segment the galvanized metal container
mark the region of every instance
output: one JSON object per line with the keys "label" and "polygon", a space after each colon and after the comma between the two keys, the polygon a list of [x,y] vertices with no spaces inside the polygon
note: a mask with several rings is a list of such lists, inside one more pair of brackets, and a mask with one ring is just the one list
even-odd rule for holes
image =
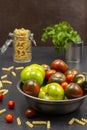
{"label": "galvanized metal container", "polygon": [[69,46],[65,53],[65,60],[68,62],[79,63],[81,61],[83,50],[83,43],[74,44],[70,43],[72,44],[69,44]]}

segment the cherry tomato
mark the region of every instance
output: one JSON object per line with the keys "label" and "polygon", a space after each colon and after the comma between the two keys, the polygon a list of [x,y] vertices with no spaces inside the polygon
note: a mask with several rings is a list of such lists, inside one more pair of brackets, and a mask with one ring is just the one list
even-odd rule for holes
{"label": "cherry tomato", "polygon": [[67,89],[65,88],[69,85],[68,84],[67,82],[62,82],[61,85],[63,89]]}
{"label": "cherry tomato", "polygon": [[0,101],[4,100],[3,99],[3,95],[4,94],[0,93]]}
{"label": "cherry tomato", "polygon": [[14,118],[15,117],[11,114],[7,114],[5,117],[6,122],[8,123],[12,123]]}
{"label": "cherry tomato", "polygon": [[25,112],[25,116],[29,118],[34,117],[36,115],[36,111],[33,109],[27,109]]}
{"label": "cherry tomato", "polygon": [[74,75],[72,74],[70,74],[66,76],[66,81],[68,82],[72,82],[74,77]]}
{"label": "cherry tomato", "polygon": [[47,78],[45,79],[49,79],[50,76],[56,72],[57,71],[53,69],[49,69],[51,70],[46,71],[45,77]]}
{"label": "cherry tomato", "polygon": [[15,102],[13,100],[9,100],[11,101],[8,101],[8,108],[13,109],[14,109],[15,106]]}
{"label": "cherry tomato", "polygon": [[49,65],[47,64],[42,64],[43,68],[44,66],[45,71],[47,71],[51,69]]}

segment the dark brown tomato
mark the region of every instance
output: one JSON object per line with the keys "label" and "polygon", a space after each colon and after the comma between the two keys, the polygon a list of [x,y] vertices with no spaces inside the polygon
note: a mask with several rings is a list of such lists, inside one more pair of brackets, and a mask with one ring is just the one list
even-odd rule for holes
{"label": "dark brown tomato", "polygon": [[83,96],[83,90],[82,89],[78,84],[74,83],[71,83],[66,87],[65,92],[65,96],[69,99],[78,98],[82,96]]}
{"label": "dark brown tomato", "polygon": [[28,80],[30,81],[26,81],[23,86],[23,92],[24,92],[29,95],[37,97],[39,93],[40,89],[40,85],[34,80]]}
{"label": "dark brown tomato", "polygon": [[63,72],[63,73],[68,70],[69,67],[68,66],[63,60],[57,59],[55,60],[51,63],[51,68],[56,70],[57,71]]}
{"label": "dark brown tomato", "polygon": [[50,76],[48,80],[48,83],[56,82],[60,84],[61,84],[61,83],[66,81],[66,78],[64,74],[60,72],[56,72]]}
{"label": "dark brown tomato", "polygon": [[76,75],[78,72],[79,71],[73,68],[71,69],[69,69],[63,74],[67,75],[71,74]]}
{"label": "dark brown tomato", "polygon": [[49,65],[45,64],[42,64],[42,65],[46,72],[47,71],[51,69]]}
{"label": "dark brown tomato", "polygon": [[36,111],[33,109],[28,109],[25,111],[25,115],[27,118],[31,118],[35,116],[36,115]]}

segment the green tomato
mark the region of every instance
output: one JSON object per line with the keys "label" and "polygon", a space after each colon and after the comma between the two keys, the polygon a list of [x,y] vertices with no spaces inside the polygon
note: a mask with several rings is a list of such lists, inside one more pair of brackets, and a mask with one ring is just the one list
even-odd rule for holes
{"label": "green tomato", "polygon": [[57,83],[49,83],[51,84],[47,84],[45,87],[41,87],[40,90],[38,97],[43,99],[52,100],[63,100],[64,98],[64,91],[61,85]]}
{"label": "green tomato", "polygon": [[25,67],[25,69],[30,70],[36,70],[36,69],[40,71],[42,74],[44,78],[45,76],[45,71],[44,67],[38,64],[32,64],[30,65]]}
{"label": "green tomato", "polygon": [[39,70],[35,69],[31,70],[33,69],[26,69],[26,68],[22,70],[20,74],[20,78],[22,82],[24,82],[30,80],[36,80],[40,86],[41,84],[42,86],[44,79],[44,78],[42,74]]}

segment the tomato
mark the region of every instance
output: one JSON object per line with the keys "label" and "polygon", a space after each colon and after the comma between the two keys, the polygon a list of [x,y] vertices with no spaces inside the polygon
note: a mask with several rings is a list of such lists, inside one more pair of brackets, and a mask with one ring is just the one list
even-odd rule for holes
{"label": "tomato", "polygon": [[47,78],[45,79],[49,79],[50,76],[56,72],[57,71],[53,69],[49,69],[51,70],[46,71],[45,77]]}
{"label": "tomato", "polygon": [[63,60],[57,59],[53,61],[52,60],[51,67],[51,68],[56,70],[57,71],[63,72],[63,73],[68,70],[69,67],[68,66]]}
{"label": "tomato", "polygon": [[42,64],[43,68],[44,66],[45,71],[47,71],[51,69],[49,65],[45,64]]}
{"label": "tomato", "polygon": [[11,101],[8,101],[8,108],[13,109],[14,109],[15,106],[15,102],[13,100],[9,100]]}
{"label": "tomato", "polygon": [[40,91],[38,97],[43,99],[50,100],[63,100],[64,98],[64,90],[60,84],[56,83],[50,83],[45,86],[40,88]]}
{"label": "tomato", "polygon": [[64,74],[60,72],[56,72],[50,76],[48,80],[48,83],[56,82],[60,84],[65,81],[66,81],[66,78]]}
{"label": "tomato", "polygon": [[36,115],[36,111],[33,109],[27,109],[25,112],[25,116],[29,118],[31,118],[35,116]]}
{"label": "tomato", "polygon": [[70,83],[66,89],[65,90],[65,96],[69,99],[78,98],[82,96],[83,96],[83,91],[81,87],[76,83]]}
{"label": "tomato", "polygon": [[0,101],[4,100],[3,99],[3,95],[4,94],[0,93]]}
{"label": "tomato", "polygon": [[61,85],[63,89],[67,89],[65,88],[69,85],[68,84],[67,82],[62,82]]}
{"label": "tomato", "polygon": [[37,97],[40,90],[40,85],[34,80],[29,80],[25,82],[23,86],[23,90],[26,94]]}
{"label": "tomato", "polygon": [[32,64],[30,65],[25,67],[24,69],[27,70],[25,69],[30,70],[39,70],[42,74],[44,78],[45,76],[45,70],[43,66],[38,64]]}
{"label": "tomato", "polygon": [[37,69],[29,69],[27,68],[26,70],[26,68],[22,70],[20,74],[20,78],[22,82],[24,82],[30,80],[35,80],[40,84],[38,85],[42,85],[44,80],[44,78],[41,71]]}
{"label": "tomato", "polygon": [[63,74],[67,75],[71,74],[76,75],[78,72],[79,71],[73,68],[71,69],[69,69]]}
{"label": "tomato", "polygon": [[12,123],[14,118],[15,117],[11,114],[7,114],[5,117],[6,122],[8,123]]}
{"label": "tomato", "polygon": [[68,74],[66,77],[66,81],[68,82],[72,82],[74,78],[74,75],[72,74]]}

